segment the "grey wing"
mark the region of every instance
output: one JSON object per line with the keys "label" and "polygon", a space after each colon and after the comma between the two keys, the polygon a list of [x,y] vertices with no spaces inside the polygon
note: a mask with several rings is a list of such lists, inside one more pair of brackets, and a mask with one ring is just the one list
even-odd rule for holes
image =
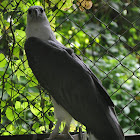
{"label": "grey wing", "polygon": [[99,91],[99,92],[101,95],[102,97],[103,95],[104,101],[105,99],[109,106],[115,107],[114,106],[114,105],[108,94],[106,90],[101,83],[101,82],[94,74],[89,67],[84,64],[82,60],[81,62],[81,59],[76,55],[75,55],[73,50],[65,47],[64,45],[58,42],[50,41],[49,42],[50,44],[56,47],[58,47],[58,46],[62,48],[63,47],[73,58],[77,63],[79,63],[88,74],[91,75],[92,78],[96,86]]}
{"label": "grey wing", "polygon": [[[56,43],[45,43],[38,39],[32,37],[27,40],[25,44],[25,49],[27,56],[29,64],[34,74],[41,85],[43,87],[48,90],[51,95],[56,101],[59,104],[68,111],[71,115],[73,117],[78,121],[85,125],[89,131],[94,132],[96,137],[102,137],[101,133],[108,138],[110,137],[110,133],[113,137],[118,134],[115,132],[121,131],[117,120],[115,115],[113,110],[112,112],[113,104],[107,93],[99,81],[96,77],[86,65],[75,55],[63,47],[58,47]],[[116,136],[116,138],[118,137],[120,136]]]}

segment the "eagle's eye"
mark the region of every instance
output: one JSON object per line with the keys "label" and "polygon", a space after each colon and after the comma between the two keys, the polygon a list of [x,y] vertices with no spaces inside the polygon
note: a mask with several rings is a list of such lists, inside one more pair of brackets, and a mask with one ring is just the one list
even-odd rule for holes
{"label": "eagle's eye", "polygon": [[30,9],[29,8],[28,13],[31,14],[32,10]]}
{"label": "eagle's eye", "polygon": [[40,11],[42,14],[44,10],[41,8],[40,7]]}

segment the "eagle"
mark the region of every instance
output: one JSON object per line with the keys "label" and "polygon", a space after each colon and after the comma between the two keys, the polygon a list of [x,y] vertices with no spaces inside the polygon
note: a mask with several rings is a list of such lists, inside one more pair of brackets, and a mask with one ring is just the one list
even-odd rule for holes
{"label": "eagle", "polygon": [[124,135],[116,116],[113,103],[108,94],[106,90],[103,86],[100,81],[94,74],[90,68],[75,54],[73,50],[64,46],[64,45],[57,41],[53,31],[52,31],[44,9],[40,6],[33,6],[28,9],[27,19],[26,34],[25,50],[30,68],[38,81],[42,87],[48,91],[52,99],[54,107],[54,111],[57,122],[55,128],[48,139],[52,140],[59,137],[59,127],[61,124],[61,122],[65,122],[65,127],[61,135],[72,140],[73,138],[69,133],[70,125],[73,118],[85,126],[87,131],[89,140],[125,140]]}

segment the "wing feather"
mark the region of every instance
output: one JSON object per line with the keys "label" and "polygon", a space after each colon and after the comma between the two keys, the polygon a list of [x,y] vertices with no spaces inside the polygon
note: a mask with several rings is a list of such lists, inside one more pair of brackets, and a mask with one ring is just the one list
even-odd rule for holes
{"label": "wing feather", "polygon": [[79,63],[88,74],[90,74],[96,86],[100,92],[99,92],[103,97],[105,99],[109,106],[113,106],[114,108],[114,105],[108,94],[106,90],[101,83],[102,82],[98,79],[87,65],[84,65],[86,64],[82,62],[84,61],[81,61],[80,57],[79,57],[76,55],[75,55],[73,50],[65,47],[66,46],[62,46],[64,45],[58,42],[50,41],[49,43],[53,46],[57,47],[58,46],[61,48],[65,49],[73,58],[75,61]]}
{"label": "wing feather", "polygon": [[[32,37],[27,40],[25,44],[25,49],[29,65],[37,79],[41,85],[43,87],[48,90],[51,95],[56,101],[59,104],[68,111],[70,115],[86,126],[88,130],[95,134],[95,136],[101,139],[101,137],[108,139],[112,137],[114,140],[122,140],[118,138],[122,136],[122,133],[114,113],[113,108],[114,105],[106,91],[99,80],[85,64],[70,50],[67,49],[59,43],[53,42],[44,43],[39,39]],[[117,139],[114,139],[115,135]]]}

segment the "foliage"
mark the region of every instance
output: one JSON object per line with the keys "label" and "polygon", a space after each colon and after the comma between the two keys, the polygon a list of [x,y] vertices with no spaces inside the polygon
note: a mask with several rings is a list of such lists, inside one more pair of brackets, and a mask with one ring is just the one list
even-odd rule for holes
{"label": "foliage", "polygon": [[[137,3],[128,1],[122,2],[119,0],[112,0],[109,2],[92,0],[93,7],[90,9],[83,6],[79,9],[77,3],[80,1],[69,0],[65,2],[62,0],[51,0],[53,1],[46,0],[45,5],[49,8],[46,8],[47,17],[50,21],[53,30],[55,29],[55,33],[58,40],[67,46],[73,48],[76,54],[80,55],[85,63],[87,64],[102,82],[116,106],[116,111],[118,115],[118,118],[124,132],[131,133],[140,133],[140,122],[139,118],[140,110],[139,106],[140,102],[139,88],[140,86],[140,50],[138,46],[140,42],[140,23],[138,19],[140,10]],[[0,33],[0,78],[1,114],[0,134],[3,135],[24,134],[33,133],[42,133],[45,131],[50,132],[55,122],[53,111],[54,111],[49,97],[44,90],[41,88],[28,65],[27,59],[24,51],[25,33],[27,10],[32,5],[38,5],[45,6],[43,1],[32,0],[22,1],[18,0],[14,1],[8,0],[0,3],[0,26],[1,24]],[[78,129],[72,126],[71,130],[76,130]],[[76,124],[77,128],[80,124]]]}

